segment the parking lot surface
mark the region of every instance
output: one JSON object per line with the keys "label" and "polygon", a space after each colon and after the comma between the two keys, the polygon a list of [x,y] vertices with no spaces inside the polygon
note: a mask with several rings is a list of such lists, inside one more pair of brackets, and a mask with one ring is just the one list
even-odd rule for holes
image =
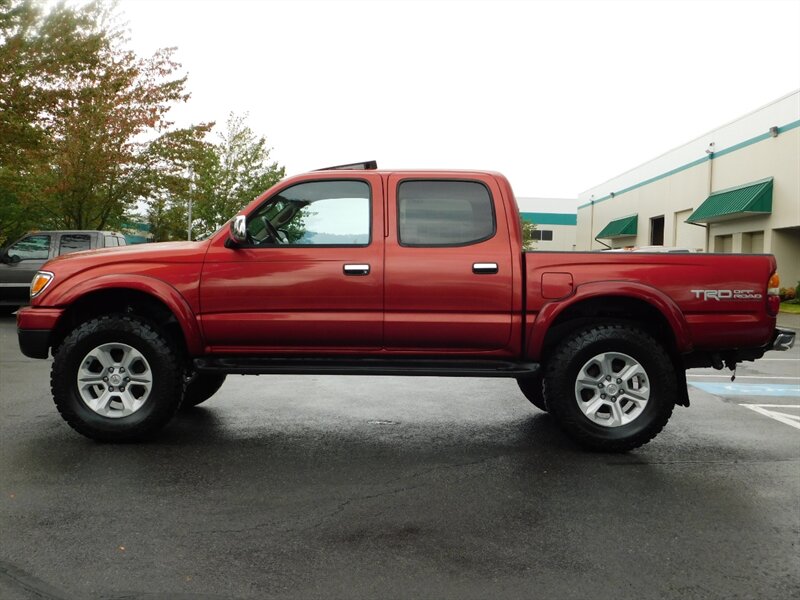
{"label": "parking lot surface", "polygon": [[60,419],[49,394],[49,362],[27,359],[18,352],[13,318],[0,318],[0,598],[210,599],[223,598],[681,598],[800,598],[800,351],[796,348],[738,369],[736,380],[712,370],[690,371],[691,409],[677,408],[668,426],[653,442],[627,455],[587,453],[564,438],[550,417],[529,405],[512,380],[290,376],[229,377],[219,394],[198,408],[182,413],[157,440],[144,444],[114,445],[93,443],[74,432]]}

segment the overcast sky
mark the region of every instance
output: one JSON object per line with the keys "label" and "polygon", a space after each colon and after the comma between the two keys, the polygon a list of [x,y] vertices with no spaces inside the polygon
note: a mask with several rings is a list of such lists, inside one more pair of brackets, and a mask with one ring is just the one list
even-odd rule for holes
{"label": "overcast sky", "polygon": [[177,58],[189,76],[190,101],[174,113],[180,124],[214,120],[223,125],[228,112],[249,113],[249,124],[273,146],[273,157],[292,174],[340,163],[374,159],[385,168],[475,168],[499,170],[509,177],[518,197],[570,197],[800,87],[800,1],[624,2],[504,2],[272,1],[121,0],[119,6],[129,22],[133,48],[144,54],[164,46],[177,46]]}

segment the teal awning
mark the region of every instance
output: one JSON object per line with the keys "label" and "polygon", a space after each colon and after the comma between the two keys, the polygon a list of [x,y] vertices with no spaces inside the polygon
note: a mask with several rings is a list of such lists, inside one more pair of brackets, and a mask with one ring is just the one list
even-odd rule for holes
{"label": "teal awning", "polygon": [[686,222],[691,223],[711,223],[757,215],[771,214],[772,202],[773,178],[768,179],[713,193],[690,215]]}
{"label": "teal awning", "polygon": [[637,236],[638,214],[610,221],[600,232],[594,239],[603,238],[612,239],[622,237]]}

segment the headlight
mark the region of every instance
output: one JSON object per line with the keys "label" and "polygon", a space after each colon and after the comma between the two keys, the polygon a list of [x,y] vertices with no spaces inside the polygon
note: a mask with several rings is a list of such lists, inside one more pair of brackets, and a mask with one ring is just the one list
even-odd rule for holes
{"label": "headlight", "polygon": [[46,271],[38,271],[33,278],[30,287],[30,297],[34,298],[47,288],[50,283],[54,278],[54,274]]}

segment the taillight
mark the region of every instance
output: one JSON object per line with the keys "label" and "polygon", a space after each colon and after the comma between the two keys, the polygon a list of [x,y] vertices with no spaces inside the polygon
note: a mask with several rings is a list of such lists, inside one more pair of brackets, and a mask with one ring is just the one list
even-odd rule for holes
{"label": "taillight", "polygon": [[768,281],[767,298],[767,311],[770,316],[777,316],[780,308],[780,279],[777,273],[773,273]]}
{"label": "taillight", "polygon": [[771,295],[779,296],[780,292],[780,278],[776,272],[770,278],[768,284],[768,294]]}

